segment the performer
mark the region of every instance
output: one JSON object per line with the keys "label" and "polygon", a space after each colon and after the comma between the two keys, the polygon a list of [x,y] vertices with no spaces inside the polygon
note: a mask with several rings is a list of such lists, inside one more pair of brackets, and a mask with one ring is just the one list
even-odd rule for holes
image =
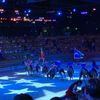
{"label": "performer", "polygon": [[98,74],[96,69],[94,68],[93,67],[90,71],[91,78],[97,78]]}
{"label": "performer", "polygon": [[99,67],[97,66],[95,61],[93,59],[92,63],[92,67],[89,73],[90,74],[90,78],[97,78],[98,77],[98,73]]}
{"label": "performer", "polygon": [[55,63],[57,67],[56,66],[56,71],[60,74],[61,78],[64,78],[65,76],[65,72],[63,66],[61,66],[61,61],[57,60],[59,61],[56,61]]}
{"label": "performer", "polygon": [[43,48],[41,48],[40,54],[39,61],[43,61],[43,64],[45,60],[44,51],[43,53]]}
{"label": "performer", "polygon": [[67,67],[67,72],[70,79],[71,80],[73,76],[74,72],[73,66],[71,65]]}
{"label": "performer", "polygon": [[47,79],[50,77],[52,79],[55,77],[56,71],[57,66],[54,64],[56,63],[52,64],[50,69],[49,70],[47,74]]}
{"label": "performer", "polygon": [[28,75],[33,75],[33,66],[32,65],[33,63],[31,59],[29,59],[24,62],[24,63],[28,72]]}
{"label": "performer", "polygon": [[39,63],[37,63],[36,68],[36,72],[39,73],[40,72],[40,68]]}
{"label": "performer", "polygon": [[43,73],[46,74],[47,74],[48,70],[47,66],[45,65],[47,64],[44,64],[42,70]]}
{"label": "performer", "polygon": [[59,68],[61,67],[61,61],[57,60],[59,61],[56,61],[55,63],[57,67],[56,70],[57,68],[57,72],[59,72]]}
{"label": "performer", "polygon": [[80,76],[79,79],[83,78],[81,77],[85,78],[89,76],[89,72],[88,71],[85,67],[87,65],[81,65],[82,67],[80,72]]}
{"label": "performer", "polygon": [[99,69],[95,61],[93,59],[92,63],[92,67],[96,69]]}
{"label": "performer", "polygon": [[100,80],[100,70],[98,73],[98,77]]}
{"label": "performer", "polygon": [[59,66],[58,70],[60,75],[62,78],[62,80],[65,76],[66,77],[64,69],[62,66]]}

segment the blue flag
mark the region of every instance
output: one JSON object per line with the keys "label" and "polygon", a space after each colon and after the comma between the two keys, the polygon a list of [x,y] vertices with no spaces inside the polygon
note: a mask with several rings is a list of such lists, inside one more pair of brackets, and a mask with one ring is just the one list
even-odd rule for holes
{"label": "blue flag", "polygon": [[83,59],[84,57],[84,53],[83,53],[77,49],[75,47],[74,52],[74,59]]}

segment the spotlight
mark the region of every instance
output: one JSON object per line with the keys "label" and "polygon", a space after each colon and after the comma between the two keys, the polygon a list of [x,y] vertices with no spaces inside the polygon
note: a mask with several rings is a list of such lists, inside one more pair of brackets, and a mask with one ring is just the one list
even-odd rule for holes
{"label": "spotlight", "polygon": [[26,9],[24,12],[25,13],[27,13]]}
{"label": "spotlight", "polygon": [[96,11],[96,8],[93,8],[93,11]]}
{"label": "spotlight", "polygon": [[30,14],[26,14],[27,18],[29,15]]}
{"label": "spotlight", "polygon": [[60,16],[62,15],[62,11],[57,11],[57,15]]}
{"label": "spotlight", "polygon": [[89,13],[87,11],[83,11],[82,13],[81,11],[81,15],[87,15]]}
{"label": "spotlight", "polygon": [[17,14],[15,15],[19,15],[19,10],[15,10],[14,12]]}
{"label": "spotlight", "polygon": [[5,3],[6,1],[7,0],[2,0],[2,3]]}
{"label": "spotlight", "polygon": [[76,8],[75,9],[74,7],[73,12],[76,12]]}
{"label": "spotlight", "polygon": [[30,10],[29,8],[28,13],[31,13],[31,9]]}

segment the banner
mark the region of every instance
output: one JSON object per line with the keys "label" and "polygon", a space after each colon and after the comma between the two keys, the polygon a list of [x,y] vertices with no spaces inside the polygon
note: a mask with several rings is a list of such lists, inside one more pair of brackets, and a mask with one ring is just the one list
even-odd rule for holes
{"label": "banner", "polygon": [[74,52],[74,59],[83,59],[84,57],[84,53],[83,53],[77,49],[75,47]]}

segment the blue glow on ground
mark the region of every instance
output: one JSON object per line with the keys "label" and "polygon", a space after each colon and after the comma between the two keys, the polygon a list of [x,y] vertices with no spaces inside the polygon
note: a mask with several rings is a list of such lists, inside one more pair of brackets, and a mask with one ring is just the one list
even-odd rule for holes
{"label": "blue glow on ground", "polygon": [[[9,72],[2,74],[3,73],[1,70],[0,81],[0,99],[3,100],[13,100],[14,96],[17,94],[23,93],[27,93],[31,95],[35,100],[48,100],[53,97],[55,96],[59,96],[59,97],[63,96],[70,85],[70,84],[79,79],[78,75],[80,74],[78,73],[80,70],[80,66],[75,65],[75,73],[73,79],[70,80],[67,74],[66,73],[66,78],[62,79],[61,78],[58,73],[54,79],[47,79],[46,77],[38,75],[36,75],[36,73],[32,76],[28,76],[26,71],[25,73],[25,70],[21,69],[20,71],[18,70],[16,73],[16,70],[10,70]],[[86,62],[88,66],[88,70],[90,70],[91,66],[91,62]],[[20,67],[19,70],[22,66],[17,66],[17,69],[19,68],[18,67]],[[98,65],[100,65],[100,62],[97,62]],[[65,66],[67,65],[62,64]]]}

